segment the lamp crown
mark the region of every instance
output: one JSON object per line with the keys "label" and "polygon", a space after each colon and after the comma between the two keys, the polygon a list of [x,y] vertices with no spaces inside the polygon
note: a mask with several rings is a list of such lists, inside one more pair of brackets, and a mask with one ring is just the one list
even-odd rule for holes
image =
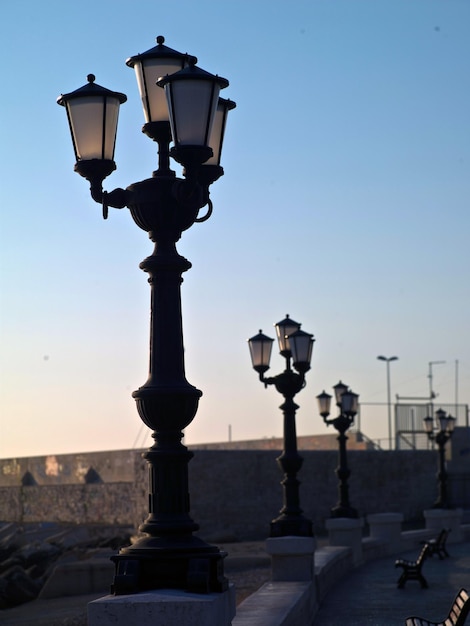
{"label": "lamp crown", "polygon": [[182,53],[169,47],[164,45],[165,37],[161,35],[156,37],[156,44],[158,45],[142,53],[139,53],[130,57],[126,61],[126,65],[133,67],[139,62],[146,60],[157,59],[163,60],[168,59],[195,59],[195,63],[198,59],[187,53]]}
{"label": "lamp crown", "polygon": [[72,100],[76,100],[82,98],[93,97],[97,96],[104,97],[114,97],[122,104],[127,101],[127,96],[124,94],[119,92],[115,92],[99,85],[95,83],[96,78],[94,74],[91,73],[87,75],[87,83],[81,87],[69,93],[60,95],[57,99],[57,103],[62,106],[66,106],[66,103]]}
{"label": "lamp crown", "polygon": [[157,81],[158,86],[163,87],[167,84],[172,82],[190,79],[197,80],[212,80],[219,85],[220,89],[226,88],[229,84],[228,80],[218,75],[219,74],[214,75],[207,71],[197,66],[196,67],[197,58],[190,55],[186,55],[187,65],[181,70],[170,75],[160,77]]}

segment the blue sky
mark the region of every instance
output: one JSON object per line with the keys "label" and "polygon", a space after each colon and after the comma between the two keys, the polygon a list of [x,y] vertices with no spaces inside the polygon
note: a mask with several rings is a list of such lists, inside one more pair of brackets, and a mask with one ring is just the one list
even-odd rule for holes
{"label": "blue sky", "polygon": [[[125,66],[125,58],[153,47],[157,35],[164,35],[168,46],[198,56],[200,67],[231,80],[223,95],[238,102],[229,120],[223,157],[225,176],[212,186],[213,217],[185,232],[177,249],[193,263],[182,286],[187,378],[204,393],[197,416],[185,435],[188,443],[227,440],[229,424],[234,440],[282,435],[281,397],[271,388],[264,390],[251,366],[246,340],[260,329],[274,337],[273,325],[288,313],[317,338],[306,388],[298,396],[298,434],[325,433],[314,396],[342,380],[361,396],[363,429],[370,438],[387,437],[386,408],[370,404],[386,402],[386,370],[376,355],[400,356],[391,366],[393,395],[420,396],[429,394],[428,362],[446,361],[433,367],[433,387],[442,403],[470,401],[469,265],[470,131],[470,2],[466,0],[254,0],[161,2],[108,0],[67,3],[55,1],[15,0],[2,7],[3,91],[0,120],[1,248],[1,457],[126,448],[149,443],[130,396],[147,378],[149,301],[147,278],[137,265],[153,249],[145,233],[137,228],[127,211],[112,211],[106,223],[89,195],[86,181],[73,172],[74,158],[64,111],[55,98],[82,86],[91,71],[100,85],[128,94],[128,101],[121,107],[116,152],[117,171],[104,182],[108,191],[144,179],[156,168],[156,146],[140,132],[144,120],[133,70]],[[283,371],[283,361],[274,349],[270,375]]]}

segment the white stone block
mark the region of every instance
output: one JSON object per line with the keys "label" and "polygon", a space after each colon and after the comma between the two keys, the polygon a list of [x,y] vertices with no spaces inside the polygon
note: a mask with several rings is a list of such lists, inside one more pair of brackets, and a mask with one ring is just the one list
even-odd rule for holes
{"label": "white stone block", "polygon": [[369,525],[371,538],[387,544],[387,553],[390,554],[400,551],[402,542],[401,537],[401,528],[404,517],[402,513],[380,513],[378,514],[372,514],[367,516],[367,521]]}
{"label": "white stone block", "polygon": [[463,540],[461,525],[463,514],[462,509],[437,509],[424,510],[424,513],[426,529],[432,529],[438,534],[443,529],[450,529],[451,531],[447,540],[450,543],[455,543]]}
{"label": "white stone block", "polygon": [[331,518],[326,520],[325,524],[328,531],[329,539],[329,544],[333,546],[344,546],[352,548],[353,558],[353,562],[355,566],[361,564],[363,559],[362,548],[362,529],[365,521],[361,518]]}
{"label": "white stone block", "polygon": [[303,581],[310,581],[314,579],[314,554],[316,543],[314,537],[303,537],[292,536],[288,537],[269,538],[266,542],[266,552],[271,555],[272,577],[272,581],[284,581],[288,582]]}
{"label": "white stone block", "polygon": [[129,626],[133,625],[144,626],[230,626],[235,615],[235,589],[232,583],[227,592],[219,593],[199,594],[170,589],[156,590],[126,595],[106,596],[88,604],[88,626]]}

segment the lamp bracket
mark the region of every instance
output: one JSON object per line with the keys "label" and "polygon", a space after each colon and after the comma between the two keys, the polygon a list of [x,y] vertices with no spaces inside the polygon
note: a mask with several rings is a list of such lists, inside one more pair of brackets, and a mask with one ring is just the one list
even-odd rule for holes
{"label": "lamp bracket", "polygon": [[323,417],[324,421],[327,426],[333,425],[335,429],[341,433],[345,433],[350,427],[354,421],[354,416],[346,415],[344,413],[340,413],[337,417],[330,419]]}
{"label": "lamp bracket", "polygon": [[99,195],[95,194],[94,195],[92,190],[92,196],[97,202],[101,202],[102,206],[103,214],[103,219],[108,219],[108,210],[109,206],[119,209],[126,208],[129,197],[128,199],[128,192],[121,188],[117,188],[111,192],[101,191]]}
{"label": "lamp bracket", "polygon": [[195,221],[196,223],[200,223],[206,221],[211,217],[213,210],[213,204],[209,197],[207,204],[208,208],[208,209],[206,213],[203,217],[198,217]]}
{"label": "lamp bracket", "polygon": [[260,381],[264,383],[265,388],[269,385],[275,385],[277,391],[286,397],[292,397],[298,393],[305,385],[306,383],[304,375],[296,373],[291,370],[286,370],[283,372],[273,377],[265,378],[262,372],[259,376]]}

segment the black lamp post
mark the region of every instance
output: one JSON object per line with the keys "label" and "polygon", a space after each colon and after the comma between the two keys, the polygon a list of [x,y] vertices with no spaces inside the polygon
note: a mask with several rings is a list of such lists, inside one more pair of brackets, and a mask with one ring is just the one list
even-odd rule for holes
{"label": "black lamp post", "polygon": [[339,480],[338,489],[339,497],[339,501],[331,510],[331,516],[334,518],[358,518],[357,510],[350,505],[348,480],[350,473],[347,462],[347,456],[346,443],[348,438],[345,433],[352,424],[358,409],[358,400],[359,396],[351,391],[341,381],[333,387],[335,395],[336,404],[339,409],[339,415],[335,418],[331,419],[327,419],[330,413],[331,396],[324,391],[317,396],[319,404],[320,413],[326,425],[333,425],[335,429],[339,432],[338,440],[339,444],[339,463],[336,469],[336,474]]}
{"label": "black lamp post", "polygon": [[[188,486],[188,464],[193,455],[182,443],[183,430],[195,417],[201,392],[189,383],[185,377],[180,287],[183,273],[192,267],[189,262],[176,251],[176,243],[184,230],[209,217],[212,207],[209,197],[209,185],[223,174],[220,157],[227,112],[236,103],[219,98],[219,90],[229,85],[227,80],[208,73],[195,66],[197,59],[164,46],[164,37],[157,37],[157,46],[128,60],[126,64],[135,69],[146,121],[142,131],[158,144],[159,166],[150,178],[108,193],[102,190],[102,181],[115,169],[114,150],[119,106],[127,97],[94,84],[94,75],[88,75],[88,85],[58,98],[58,103],[66,107],[77,162],[74,169],[89,181],[93,199],[103,205],[103,216],[107,217],[108,206],[119,208],[128,207],[136,224],[148,233],[155,246],[153,253],[139,265],[148,274],[151,292],[150,361],[148,381],[133,394],[141,420],[153,431],[154,445],[144,454],[149,466],[149,515],[139,529],[145,535],[113,557],[116,568],[112,592],[120,594],[165,587],[205,592],[227,590],[227,581],[223,574],[224,553],[193,535],[199,526],[191,519]],[[170,155],[184,166],[184,179],[178,178],[170,168]],[[208,204],[207,214],[199,218],[200,210]],[[175,147],[169,149],[172,139]]]}
{"label": "black lamp post", "polygon": [[[292,398],[306,385],[305,373],[309,370],[314,340],[313,335],[300,330],[300,324],[290,319],[288,314],[285,319],[275,325],[281,355],[286,359],[286,369],[282,373],[272,377],[264,378],[264,373],[268,370],[273,340],[261,332],[248,340],[253,367],[259,374],[260,379],[266,386],[274,385],[277,391],[283,395],[285,400],[280,407],[284,415],[284,449],[277,461],[284,474],[282,482],[283,490],[283,506],[278,517],[270,523],[270,537],[293,536],[313,536],[312,522],[303,516],[300,506],[298,473],[303,463],[302,457],[298,454],[295,417],[298,406]],[[296,371],[291,370],[291,360]]]}
{"label": "black lamp post", "polygon": [[429,416],[423,419],[425,430],[429,439],[436,442],[438,446],[438,471],[437,475],[438,483],[438,498],[434,504],[434,508],[440,508],[444,509],[451,508],[448,496],[447,484],[448,474],[446,469],[445,452],[445,445],[452,435],[454,430],[456,419],[440,408],[435,413],[437,428],[434,432],[434,422],[433,418]]}

